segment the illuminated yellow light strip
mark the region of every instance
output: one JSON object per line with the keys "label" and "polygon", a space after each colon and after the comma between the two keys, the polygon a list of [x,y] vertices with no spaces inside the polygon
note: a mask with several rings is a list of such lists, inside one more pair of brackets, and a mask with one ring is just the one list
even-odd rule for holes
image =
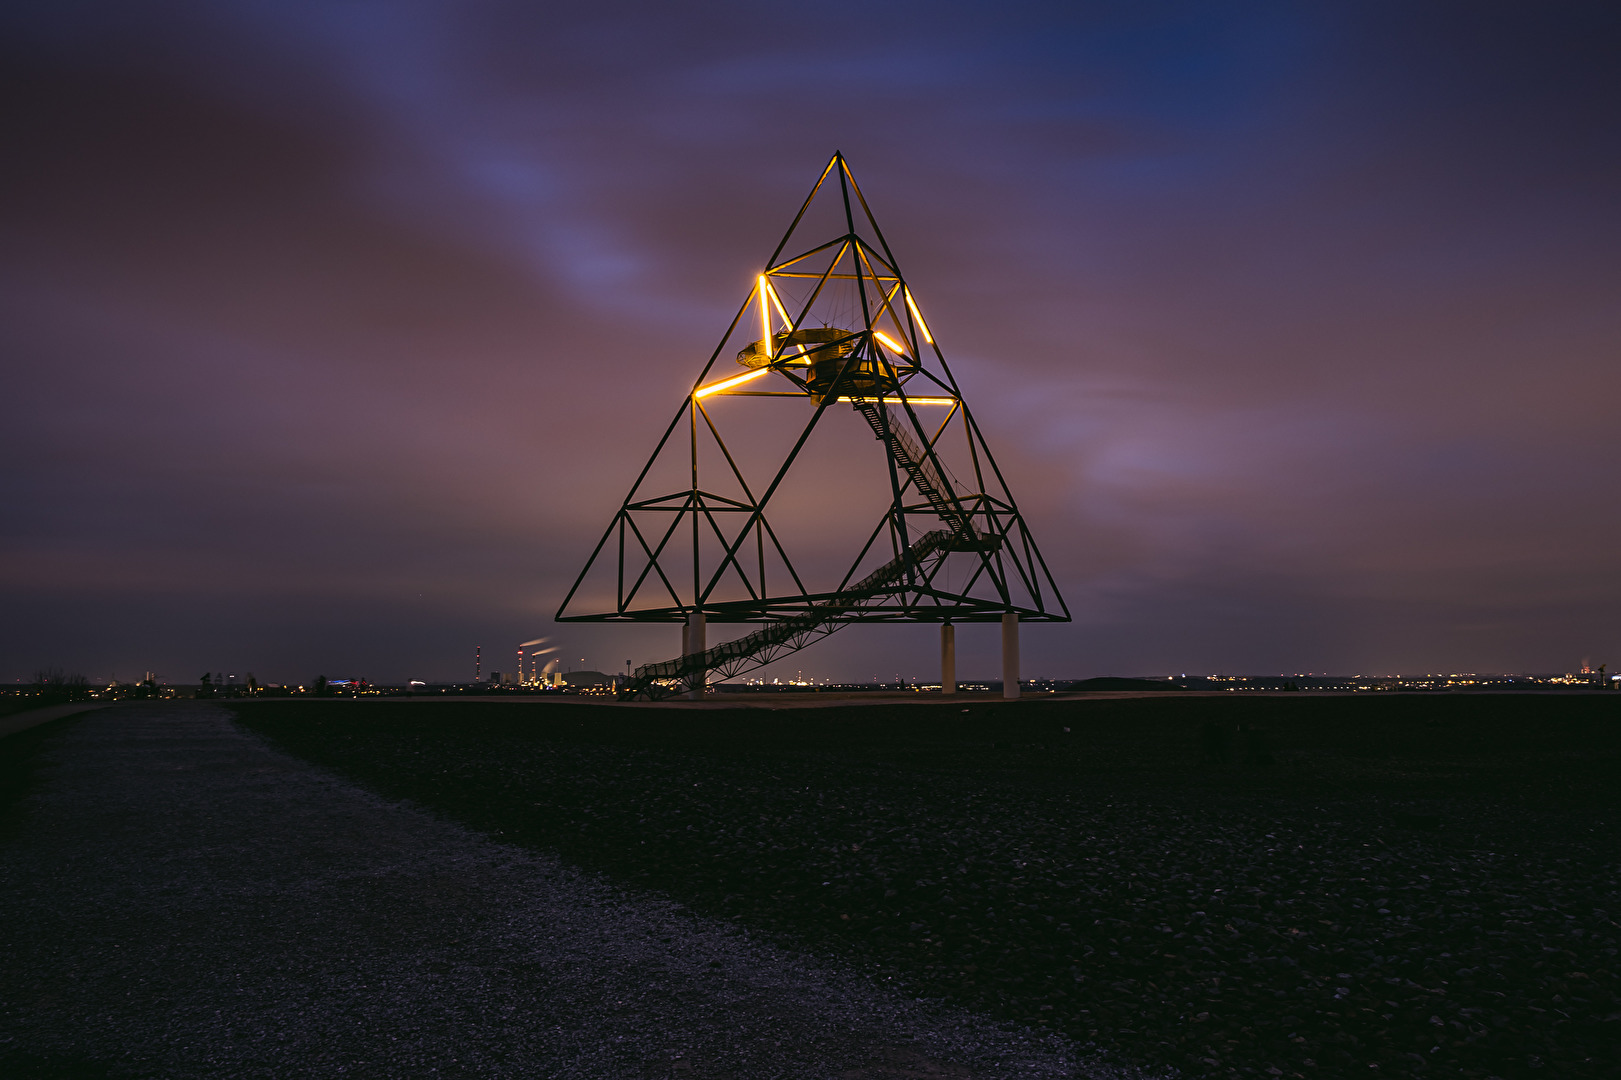
{"label": "illuminated yellow light strip", "polygon": [[701,398],[745,383],[769,373],[772,369],[768,367],[762,367],[728,379],[702,387],[694,391],[692,397]]}
{"label": "illuminated yellow light strip", "polygon": [[[904,403],[914,405],[953,405],[957,404],[958,399],[949,397],[908,397],[904,399]],[[886,397],[879,399],[882,404],[903,404],[903,399],[896,397]],[[875,399],[869,398],[841,397],[837,399],[842,403],[852,403],[858,401],[870,401]]]}
{"label": "illuminated yellow light strip", "polygon": [[907,304],[923,333],[926,343],[935,344],[927,325],[910,293],[907,287],[905,294]]}
{"label": "illuminated yellow light strip", "polygon": [[874,329],[871,333],[891,350],[902,355],[906,354],[905,348],[895,342],[881,331]]}
{"label": "illuminated yellow light strip", "polygon": [[[770,285],[768,280],[762,277],[765,288],[782,319],[787,329],[791,333],[794,328],[793,322],[786,311],[775,289]],[[804,345],[800,344],[795,346],[798,355],[803,356],[807,353]]]}
{"label": "illuminated yellow light strip", "polygon": [[762,282],[773,304],[776,308],[782,320],[789,330],[793,330],[793,323],[780,300],[776,291],[766,279],[762,277]]}
{"label": "illuminated yellow light strip", "polygon": [[768,356],[772,353],[771,332],[769,322],[769,311],[768,300],[769,286],[764,275],[759,275],[757,287],[759,296],[763,346]]}

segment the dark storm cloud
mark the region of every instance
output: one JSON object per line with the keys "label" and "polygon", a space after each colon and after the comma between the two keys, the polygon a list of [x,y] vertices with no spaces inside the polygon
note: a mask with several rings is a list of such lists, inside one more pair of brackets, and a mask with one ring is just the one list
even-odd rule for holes
{"label": "dark storm cloud", "polygon": [[[1354,5],[624,5],[215,3],[8,8],[0,281],[8,384],[0,571],[7,678],[54,661],[104,674],[154,666],[177,679],[226,664],[293,680],[340,668],[386,678],[460,676],[464,652],[537,634],[827,155],[847,152],[1079,616],[1075,627],[1028,632],[1026,670],[1051,674],[1172,670],[1559,667],[1621,646],[1607,564],[1615,545],[1618,191],[1616,16],[1610,6]],[[567,633],[594,667],[669,653],[672,629]],[[861,678],[878,633],[853,629],[787,665]],[[878,646],[902,673],[927,673],[933,634],[916,628]]]}

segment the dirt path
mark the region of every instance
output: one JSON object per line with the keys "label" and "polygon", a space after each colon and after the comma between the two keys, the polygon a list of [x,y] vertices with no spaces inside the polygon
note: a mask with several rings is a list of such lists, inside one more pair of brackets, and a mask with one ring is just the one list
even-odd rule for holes
{"label": "dirt path", "polygon": [[71,703],[26,710],[0,717],[0,738],[52,721],[80,713],[109,707],[106,703]]}
{"label": "dirt path", "polygon": [[101,710],[68,727],[47,751],[42,781],[0,849],[0,1072],[7,1076],[724,1077],[1101,1077],[1119,1074],[1083,1064],[1058,1041],[900,999],[830,962],[789,954],[656,899],[624,894],[593,877],[373,796],[271,749],[236,727],[226,711],[204,704],[160,702]]}

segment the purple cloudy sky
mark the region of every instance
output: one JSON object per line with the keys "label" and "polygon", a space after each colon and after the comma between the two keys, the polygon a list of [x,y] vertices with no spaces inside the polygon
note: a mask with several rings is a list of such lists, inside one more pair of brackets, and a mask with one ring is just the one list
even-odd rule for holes
{"label": "purple cloudy sky", "polygon": [[[1612,3],[549,4],[438,0],[102,3],[55,0],[5,5],[0,268],[6,420],[0,428],[0,677],[15,681],[45,663],[128,679],[149,668],[178,683],[221,668],[276,681],[355,673],[378,680],[466,678],[474,642],[498,668],[518,640],[558,632],[570,664],[609,669],[674,653],[676,629],[554,627],[551,613],[830,152],[845,151],[1035,529],[1077,621],[1026,630],[1025,674],[1558,669],[1621,659],[1621,60],[1621,9]],[[932,673],[934,628],[851,629],[778,666],[838,679]],[[995,672],[994,629],[963,630],[963,673]]]}

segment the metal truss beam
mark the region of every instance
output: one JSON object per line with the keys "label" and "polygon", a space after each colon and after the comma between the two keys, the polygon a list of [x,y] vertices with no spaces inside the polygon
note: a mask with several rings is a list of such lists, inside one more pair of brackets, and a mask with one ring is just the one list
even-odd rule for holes
{"label": "metal truss beam", "polygon": [[[557,612],[561,622],[680,622],[701,611],[708,621],[759,623],[753,633],[695,655],[640,668],[632,684],[645,696],[700,684],[711,675],[734,677],[855,622],[993,622],[1012,612],[1025,621],[1069,621],[1070,613],[905,276],[841,153],[826,165],[655,448]],[[874,439],[887,476],[888,506],[836,587],[812,590],[768,515],[787,494],[814,434],[825,432],[836,437]],[[798,398],[812,406],[788,451],[751,480],[762,461],[758,450],[735,454],[722,432],[729,409],[789,407],[760,400]],[[834,199],[838,235],[802,242],[817,199]],[[667,474],[679,454],[687,486],[648,492],[652,476]],[[716,363],[741,341],[742,375],[716,374]],[[924,421],[924,410],[947,405],[945,419]],[[851,408],[858,423],[830,415],[836,406]],[[611,575],[611,589],[592,575]],[[923,394],[907,388],[922,378]],[[703,463],[718,457],[718,473]],[[739,400],[716,411],[720,399]]]}

